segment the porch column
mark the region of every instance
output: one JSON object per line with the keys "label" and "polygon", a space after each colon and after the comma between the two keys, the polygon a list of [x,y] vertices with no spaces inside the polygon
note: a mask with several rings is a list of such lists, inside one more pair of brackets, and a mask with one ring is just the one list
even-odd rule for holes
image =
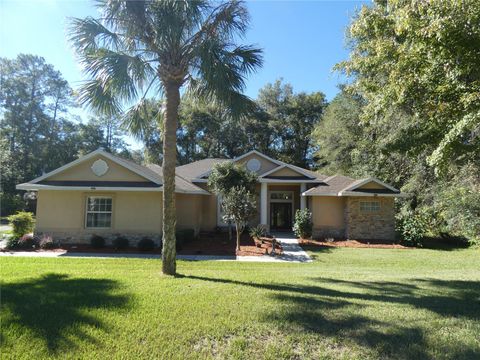
{"label": "porch column", "polygon": [[306,190],[306,183],[301,183],[300,186],[300,209],[303,210],[306,208],[306,197],[302,195]]}
{"label": "porch column", "polygon": [[267,209],[268,205],[268,193],[267,189],[268,185],[269,184],[261,182],[260,203],[260,224],[266,226],[268,231]]}

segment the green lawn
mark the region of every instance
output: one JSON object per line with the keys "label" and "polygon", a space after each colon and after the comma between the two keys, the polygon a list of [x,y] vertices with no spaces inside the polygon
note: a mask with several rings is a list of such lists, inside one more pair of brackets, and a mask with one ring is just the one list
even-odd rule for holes
{"label": "green lawn", "polygon": [[187,358],[270,359],[369,359],[445,359],[480,358],[480,250],[458,250],[454,251],[358,249],[346,248],[314,253],[315,262],[308,264],[288,264],[213,262],[178,262],[179,278],[161,277],[159,260],[112,259],[24,258],[0,258],[2,312],[1,317],[2,359],[81,358],[104,359],[149,358],[183,359]]}

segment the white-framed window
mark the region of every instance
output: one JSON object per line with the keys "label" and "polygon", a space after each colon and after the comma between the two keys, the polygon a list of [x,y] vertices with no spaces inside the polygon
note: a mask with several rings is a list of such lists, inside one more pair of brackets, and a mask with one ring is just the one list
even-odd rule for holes
{"label": "white-framed window", "polygon": [[380,209],[380,202],[378,201],[361,201],[360,204],[360,211],[363,212],[378,212]]}
{"label": "white-framed window", "polygon": [[85,228],[110,228],[112,220],[112,197],[102,196],[88,196],[86,203],[86,211]]}

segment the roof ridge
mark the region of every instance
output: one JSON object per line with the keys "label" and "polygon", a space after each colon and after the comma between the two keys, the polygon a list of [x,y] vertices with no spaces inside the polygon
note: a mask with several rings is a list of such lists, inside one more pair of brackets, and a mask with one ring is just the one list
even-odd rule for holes
{"label": "roof ridge", "polygon": [[177,166],[175,167],[178,168],[184,167],[192,165],[196,163],[202,162],[208,160],[224,160],[228,161],[233,159],[221,158],[216,158],[208,157],[210,158],[199,159],[201,160],[196,160],[192,162],[185,164]]}

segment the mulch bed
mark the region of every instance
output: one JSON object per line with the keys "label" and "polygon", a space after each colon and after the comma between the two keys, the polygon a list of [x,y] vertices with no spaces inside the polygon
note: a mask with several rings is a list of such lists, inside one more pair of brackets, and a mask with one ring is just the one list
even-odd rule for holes
{"label": "mulch bed", "polygon": [[[228,240],[228,234],[222,233],[217,234],[212,234],[207,237],[197,239],[183,245],[181,250],[176,252],[181,255],[198,255],[245,256],[260,256],[271,253],[272,247],[270,243],[262,244],[260,248],[256,246],[252,238],[248,235],[244,234],[241,239],[241,250],[236,253],[236,239],[234,233],[232,240]],[[102,248],[94,248],[88,244],[82,245],[78,245],[62,245],[61,247],[49,250],[35,249],[8,250],[4,249],[0,251],[21,251],[44,252],[59,252],[63,251],[72,252],[91,253],[114,254],[162,254],[159,248],[149,251],[141,251],[134,247],[117,250],[109,246]],[[277,242],[276,251],[277,255],[282,253],[282,249]]]}
{"label": "mulch bed", "polygon": [[377,240],[335,240],[331,241],[323,240],[299,239],[299,243],[303,246],[322,247],[340,247],[363,248],[371,248],[394,249],[407,249],[410,248],[399,244],[390,243],[385,241]]}
{"label": "mulch bed", "polygon": [[[222,233],[217,234],[211,234],[207,237],[201,238],[186,244],[183,247],[178,253],[184,255],[219,255],[236,256],[234,255],[243,256],[261,256],[266,254],[267,251],[269,255],[272,248],[271,244],[264,244],[260,247],[255,246],[253,239],[249,235],[245,234],[241,237],[241,243],[240,241],[241,250],[236,253],[236,239],[234,233],[232,240],[228,240],[228,234]],[[282,252],[281,247],[277,244],[276,251],[278,255]]]}
{"label": "mulch bed", "polygon": [[40,248],[32,249],[1,249],[1,251],[6,252],[13,252],[17,251],[26,252],[62,252],[64,251],[76,253],[78,252],[83,253],[94,253],[111,254],[115,253],[122,254],[161,254],[160,249],[156,249],[151,251],[140,251],[137,247],[132,247],[124,249],[115,249],[111,247],[107,246],[103,248],[94,248],[89,245],[63,245],[59,247],[52,249],[38,249]]}

